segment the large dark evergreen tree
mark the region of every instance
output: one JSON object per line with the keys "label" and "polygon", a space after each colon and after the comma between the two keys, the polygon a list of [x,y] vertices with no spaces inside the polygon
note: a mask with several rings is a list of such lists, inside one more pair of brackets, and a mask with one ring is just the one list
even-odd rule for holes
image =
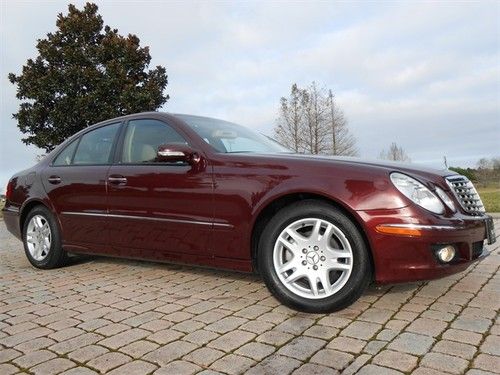
{"label": "large dark evergreen tree", "polygon": [[21,75],[9,74],[10,82],[17,85],[17,98],[22,101],[18,112],[13,115],[21,131],[28,136],[22,139],[25,144],[33,144],[49,152],[70,135],[94,123],[117,116],[143,111],[156,110],[170,98],[163,93],[167,85],[168,80],[165,68],[161,66],[148,70],[151,59],[148,47],[140,47],[138,37],[130,34],[126,37],[119,35],[117,30],[104,25],[97,6],[88,2],[81,11],[70,3],[68,15],[59,14],[57,20],[57,31],[47,34],[46,39],[39,39],[36,46],[39,54],[35,59],[29,59],[23,67]]}

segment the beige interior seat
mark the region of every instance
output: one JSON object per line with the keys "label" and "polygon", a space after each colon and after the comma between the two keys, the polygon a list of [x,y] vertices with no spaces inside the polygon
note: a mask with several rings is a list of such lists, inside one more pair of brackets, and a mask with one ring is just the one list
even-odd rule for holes
{"label": "beige interior seat", "polygon": [[157,153],[155,149],[152,145],[146,144],[145,143],[142,147],[141,152],[141,161],[143,162],[154,161],[155,158]]}

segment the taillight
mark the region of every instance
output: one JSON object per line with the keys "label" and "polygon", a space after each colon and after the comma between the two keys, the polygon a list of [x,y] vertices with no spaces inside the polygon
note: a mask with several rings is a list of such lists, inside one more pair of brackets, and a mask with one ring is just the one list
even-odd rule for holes
{"label": "taillight", "polygon": [[14,185],[12,180],[10,180],[7,186],[6,191],[6,200],[10,201],[12,197],[13,189],[13,185]]}

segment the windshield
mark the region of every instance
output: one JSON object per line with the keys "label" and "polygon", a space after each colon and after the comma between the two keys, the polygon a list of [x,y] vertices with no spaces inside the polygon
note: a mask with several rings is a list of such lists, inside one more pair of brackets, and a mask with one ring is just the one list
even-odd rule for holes
{"label": "windshield", "polygon": [[203,117],[188,115],[180,115],[176,114],[175,116],[187,123],[204,141],[213,147],[219,152],[226,153],[289,153],[292,152],[270,138],[239,125],[221,120]]}

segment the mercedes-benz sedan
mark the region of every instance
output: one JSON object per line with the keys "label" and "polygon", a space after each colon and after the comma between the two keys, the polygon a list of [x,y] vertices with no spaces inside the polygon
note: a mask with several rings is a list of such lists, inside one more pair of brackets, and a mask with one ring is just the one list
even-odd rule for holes
{"label": "mercedes-benz sedan", "polygon": [[195,264],[244,271],[258,271],[273,294],[286,305],[308,312],[334,311],[349,305],[359,297],[370,282],[391,283],[437,278],[461,271],[488,254],[484,244],[495,241],[493,224],[471,182],[454,172],[433,170],[407,165],[318,156],[294,154],[273,141],[245,127],[211,118],[153,112],[131,115],[106,121],[85,129],[71,137],[33,167],[17,174],[8,182],[6,203],[3,213],[7,228],[23,241],[26,255],[35,268],[53,268],[63,265],[69,252]]}

